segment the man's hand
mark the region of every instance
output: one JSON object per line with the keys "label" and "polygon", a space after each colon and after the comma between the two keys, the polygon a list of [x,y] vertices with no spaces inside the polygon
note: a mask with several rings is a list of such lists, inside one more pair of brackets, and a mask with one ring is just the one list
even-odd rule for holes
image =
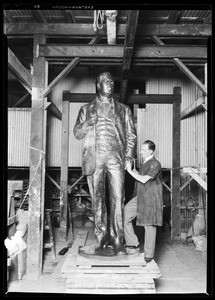
{"label": "man's hand", "polygon": [[125,157],[126,163],[128,162],[132,163],[133,162],[133,158],[129,156],[127,156]]}
{"label": "man's hand", "polygon": [[129,173],[131,171],[131,167],[132,165],[130,161],[126,161],[126,165],[125,168]]}

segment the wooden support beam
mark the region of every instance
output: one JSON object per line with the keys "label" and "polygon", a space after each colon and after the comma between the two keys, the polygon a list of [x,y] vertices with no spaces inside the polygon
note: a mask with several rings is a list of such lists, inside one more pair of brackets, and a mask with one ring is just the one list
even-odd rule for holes
{"label": "wooden support beam", "polygon": [[117,10],[106,10],[105,13],[106,19],[107,37],[107,43],[110,44],[116,44],[116,22]]}
{"label": "wooden support beam", "polygon": [[163,183],[164,187],[166,187],[167,190],[171,193],[172,193],[172,191],[162,180],[162,185]]}
{"label": "wooden support beam", "polygon": [[74,18],[72,14],[69,12],[71,11],[63,10],[62,11],[65,18],[68,23],[74,23]]}
{"label": "wooden support beam", "polygon": [[167,24],[176,24],[178,21],[180,17],[181,11],[179,10],[171,10],[168,17]]}
{"label": "wooden support beam", "polygon": [[[66,77],[66,76],[80,61],[80,57],[75,57],[63,70],[48,86],[44,91],[44,97],[46,97],[50,92],[57,84],[59,81]],[[95,44],[101,37],[102,36],[97,35],[88,43],[91,45]]]}
{"label": "wooden support beam", "polygon": [[72,21],[71,23],[76,23],[76,20],[74,15],[74,11],[72,10],[66,10],[67,13],[70,14]]}
{"label": "wooden support beam", "polygon": [[[188,168],[183,168],[183,172],[187,173],[194,179],[203,187],[206,192],[207,190],[207,183],[196,173],[203,173],[199,171],[194,168],[190,168],[186,167]],[[204,171],[207,172],[207,171],[208,170]]]}
{"label": "wooden support beam", "polygon": [[195,101],[189,106],[181,112],[181,120],[186,118],[191,115],[198,112],[200,110],[204,109],[203,105],[205,104],[205,97],[203,96],[199,98]]}
{"label": "wooden support beam", "polygon": [[77,184],[79,182],[84,178],[84,175],[83,175],[78,179],[77,179],[75,183],[74,183],[70,186],[68,187],[68,191],[70,194],[72,190]]}
{"label": "wooden support beam", "polygon": [[189,178],[189,180],[183,184],[180,188],[180,193],[193,179],[194,178]]}
{"label": "wooden support beam", "polygon": [[14,54],[10,49],[9,47],[8,49],[8,66],[9,68],[13,73],[16,77],[22,84],[26,89],[26,85],[30,91],[32,87],[32,76],[26,69]]}
{"label": "wooden support beam", "polygon": [[191,81],[195,83],[203,93],[203,94],[207,95],[207,89],[195,75],[189,70],[179,58],[174,58],[174,62],[179,68],[187,77],[191,79]]}
{"label": "wooden support beam", "polygon": [[95,44],[101,40],[102,36],[97,34],[88,44],[90,45]]}
{"label": "wooden support beam", "polygon": [[62,104],[62,133],[61,138],[62,136],[61,145],[61,172],[60,193],[60,219],[59,240],[61,241],[65,241],[67,240],[68,230],[68,168],[69,146],[69,111],[70,103],[67,101],[63,101]]}
{"label": "wooden support beam", "polygon": [[[62,46],[56,45],[40,44],[38,50],[38,56],[43,56],[47,58],[60,57],[64,58],[69,57],[92,58],[123,58],[124,47],[117,45],[66,45]],[[192,46],[188,45],[184,46],[160,45],[145,45],[135,47],[133,55],[134,58],[168,58],[168,59],[177,57],[184,58],[207,59],[207,46]]]}
{"label": "wooden support beam", "polygon": [[73,59],[63,70],[52,82],[48,85],[44,91],[44,92],[43,96],[46,97],[50,92],[57,84],[59,81],[60,80],[64,78],[80,61],[80,59],[81,58],[77,57]]}
{"label": "wooden support beam", "polygon": [[3,10],[5,18],[11,23],[15,22],[14,21],[14,19],[12,15],[9,10]]}
{"label": "wooden support beam", "polygon": [[[135,94],[129,94],[127,97],[126,103],[129,104],[137,104],[154,103],[171,104],[175,102],[180,102],[181,98],[181,96],[176,94],[170,95],[172,94],[149,94],[145,95]],[[63,91],[63,101],[76,102],[85,103],[90,102],[96,98],[97,94],[85,93],[71,93],[67,91]],[[119,94],[114,93],[113,96],[115,99],[119,99]]]}
{"label": "wooden support beam", "polygon": [[13,215],[15,216],[8,217],[7,224],[9,226],[17,222],[18,222],[18,216],[17,215]]}
{"label": "wooden support beam", "polygon": [[[207,90],[206,88],[200,81],[186,66],[179,58],[173,58],[174,63],[178,66],[181,71],[196,84],[205,95],[207,95]],[[158,37],[156,37],[155,41],[160,45],[164,45]]]}
{"label": "wooden support beam", "polygon": [[46,111],[44,111],[44,105],[43,90],[47,82],[47,64],[44,58],[40,57],[36,57],[35,52],[36,46],[37,44],[46,42],[46,38],[43,36],[34,36],[34,49],[33,72],[32,95],[31,122],[30,151],[30,161],[29,170],[30,176],[29,180],[30,184],[29,195],[28,218],[28,230],[27,253],[27,275],[30,280],[38,280],[42,270],[43,237],[44,223],[44,205],[45,175],[46,126]]}
{"label": "wooden support beam", "polygon": [[61,112],[53,102],[46,102],[45,105],[45,110],[47,110],[47,109],[55,116],[60,120],[62,120],[62,114]]}
{"label": "wooden support beam", "polygon": [[130,69],[131,61],[133,53],[133,49],[136,32],[137,24],[138,22],[139,10],[129,10],[128,14],[126,32],[124,46],[123,62],[122,69],[122,77],[120,93],[120,102],[125,102],[125,96],[126,98],[128,79],[124,79],[124,72]]}
{"label": "wooden support beam", "polygon": [[57,183],[50,175],[46,173],[46,175],[55,186],[60,190],[60,187]]}
{"label": "wooden support beam", "polygon": [[38,21],[40,23],[47,23],[47,19],[45,17],[43,12],[39,10],[34,10],[32,11],[35,17]]}
{"label": "wooden support beam", "polygon": [[193,173],[198,174],[202,173],[203,174],[207,174],[207,168],[205,167],[183,167],[183,172],[188,173]]}
{"label": "wooden support beam", "polygon": [[158,45],[165,45],[158,36],[152,36],[152,40]]}
{"label": "wooden support beam", "polygon": [[21,104],[29,97],[29,93],[27,93],[14,105],[13,106],[13,107],[17,107]]}
{"label": "wooden support beam", "polygon": [[[174,239],[179,239],[180,237],[180,222],[181,218],[180,205],[180,126],[181,128],[180,119],[180,108],[181,104],[180,101],[173,103],[173,129],[172,133],[173,147],[172,176],[172,205],[171,216],[172,224],[171,237],[174,241]],[[181,95],[181,91],[180,87],[175,87],[173,93],[177,95]]]}
{"label": "wooden support beam", "polygon": [[[4,24],[4,33],[8,36],[13,36],[17,35],[21,36],[39,34],[43,34],[47,36],[57,36],[55,35],[64,36],[68,35],[71,36],[94,36],[95,32],[92,24],[87,24],[49,23],[45,24],[35,23],[14,23],[10,24]],[[136,36],[145,36],[149,37],[154,36],[163,36],[167,37],[171,36],[178,37],[183,36],[196,37],[208,37],[212,35],[212,29],[211,25],[193,24],[159,24],[159,26],[155,24],[144,24],[144,27],[142,24],[137,26]],[[126,24],[118,24],[116,32],[118,38],[120,36],[124,37],[126,30]],[[105,24],[102,29],[98,33],[106,37],[107,33],[107,28]]]}

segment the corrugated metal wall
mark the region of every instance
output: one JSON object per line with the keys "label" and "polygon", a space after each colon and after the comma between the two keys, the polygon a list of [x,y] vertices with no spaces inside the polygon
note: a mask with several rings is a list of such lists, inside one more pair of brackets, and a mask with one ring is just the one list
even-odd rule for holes
{"label": "corrugated metal wall", "polygon": [[[60,81],[57,86],[53,89],[51,97],[54,104],[62,111],[62,98],[64,90],[68,90],[73,93],[96,93],[95,79],[95,75],[89,68],[85,67],[76,67],[67,77]],[[48,118],[48,124],[47,153],[47,166],[61,166],[61,126],[62,122],[58,119],[50,114]],[[69,130],[69,167],[80,167],[82,158],[81,159],[83,141],[76,140],[73,134],[73,129],[80,107],[85,103],[70,103],[70,113],[69,117],[70,121]]]}
{"label": "corrugated metal wall", "polygon": [[[163,168],[172,168],[172,104],[146,104],[146,109],[138,109],[138,121],[137,125],[138,139],[138,154],[142,142],[147,139],[153,140],[157,144],[156,156],[161,162]],[[181,110],[183,110],[195,101],[201,94],[195,86],[180,70],[173,72],[166,68],[144,68],[139,70],[139,77],[147,79],[146,88],[146,94],[172,94],[175,86],[181,86],[182,97]],[[181,166],[199,165],[205,167],[207,166],[206,147],[207,141],[205,112],[202,112],[181,121]],[[8,109],[8,166],[29,166],[30,121],[30,109],[20,108]],[[62,100],[63,90],[68,90],[74,93],[96,93],[95,80],[96,76],[90,68],[84,67],[76,67],[65,79],[61,80],[53,90],[51,96],[52,100],[58,108],[62,111]],[[47,166],[54,166],[59,167],[61,164],[61,121],[51,114],[48,114],[47,145]],[[72,131],[80,108],[84,103],[74,103],[70,105],[69,150],[69,167],[81,167],[81,162],[82,142],[75,139]]]}
{"label": "corrugated metal wall", "polygon": [[9,108],[8,111],[8,166],[23,167],[29,167],[29,158],[30,136],[31,114],[31,108]]}

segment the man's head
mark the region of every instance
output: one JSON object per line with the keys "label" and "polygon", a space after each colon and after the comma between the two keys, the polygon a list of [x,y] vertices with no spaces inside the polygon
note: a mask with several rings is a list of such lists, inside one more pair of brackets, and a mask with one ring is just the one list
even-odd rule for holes
{"label": "man's head", "polygon": [[114,81],[112,75],[108,72],[102,72],[97,78],[97,88],[99,92],[102,96],[108,96],[112,94],[114,87]]}
{"label": "man's head", "polygon": [[156,147],[154,143],[152,141],[148,140],[147,140],[142,144],[140,154],[141,152],[142,158],[146,158],[150,156],[154,153]]}

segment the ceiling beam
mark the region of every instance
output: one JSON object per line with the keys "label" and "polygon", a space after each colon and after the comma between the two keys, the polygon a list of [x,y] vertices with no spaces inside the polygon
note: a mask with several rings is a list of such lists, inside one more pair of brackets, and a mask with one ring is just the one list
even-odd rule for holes
{"label": "ceiling beam", "polygon": [[[126,103],[129,104],[137,104],[152,103],[156,103],[171,104],[175,102],[181,101],[181,96],[176,94],[143,94],[128,94],[127,97]],[[94,99],[96,98],[96,94],[86,93],[70,93],[70,91],[63,91],[63,101],[76,102],[81,102],[85,103],[90,102]],[[119,99],[120,94],[113,94],[114,99]]]}
{"label": "ceiling beam", "polygon": [[[12,35],[17,35],[22,36],[29,35],[42,34],[48,36],[54,36],[58,35],[67,36],[65,35],[74,36],[94,36],[95,32],[93,28],[93,24],[85,24],[49,23],[45,24],[35,23],[14,23],[12,24],[4,24],[4,33],[9,36]],[[204,36],[208,37],[212,35],[212,30],[211,25],[201,24],[159,24],[159,26],[154,24],[145,24],[143,25],[138,25],[137,27],[136,36],[176,36],[191,36],[189,37],[198,36]],[[117,37],[121,36],[125,36],[126,30],[126,24],[118,24],[116,31]],[[105,24],[102,29],[97,32],[101,35],[106,37],[107,34],[107,29]]]}
{"label": "ceiling beam", "polygon": [[137,24],[138,22],[139,10],[129,10],[128,14],[126,32],[124,44],[123,64],[122,69],[122,76],[120,94],[120,102],[125,102],[125,99],[127,91],[128,79],[124,79],[124,73],[128,70],[130,69],[131,61],[133,53],[134,40],[135,40]]}
{"label": "ceiling beam", "polygon": [[[93,59],[98,58],[123,58],[124,50],[124,46],[112,45],[65,45],[61,46],[57,45],[38,44],[37,56],[44,56],[48,58],[56,58],[60,57],[64,58],[69,57],[74,57],[89,58]],[[133,58],[169,58],[169,59],[177,57],[184,58],[203,59],[207,59],[207,46],[194,46],[158,45],[146,45],[135,47],[133,54]]]}
{"label": "ceiling beam", "polygon": [[8,66],[11,71],[16,75],[16,77],[22,84],[25,88],[27,87],[28,92],[31,92],[32,86],[32,76],[21,63],[11,50],[8,47]]}

